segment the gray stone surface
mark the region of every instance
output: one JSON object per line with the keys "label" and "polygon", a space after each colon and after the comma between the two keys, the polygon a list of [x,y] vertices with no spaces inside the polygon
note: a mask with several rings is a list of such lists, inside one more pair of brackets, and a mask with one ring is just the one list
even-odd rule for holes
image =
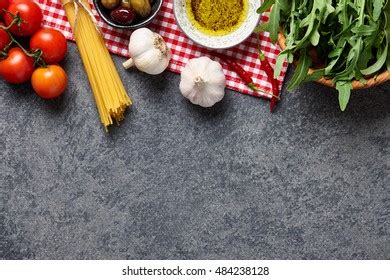
{"label": "gray stone surface", "polygon": [[0,81],[1,164],[0,169],[1,198],[0,207],[0,258],[9,259],[191,259],[329,259],[390,259],[390,84],[354,94],[346,113],[340,113],[335,92],[315,84],[304,85],[294,93],[284,93],[283,101],[275,114],[269,114],[269,102],[229,91],[224,100],[212,109],[204,109],[189,104],[178,91],[179,76],[169,73],[154,78],[136,71],[125,72],[119,65],[123,59],[115,57],[121,76],[135,103],[122,125],[105,133],[100,124],[86,76],[74,45],[70,44],[65,67],[70,75],[68,91],[59,101],[45,101],[35,96],[29,86],[12,86]]}

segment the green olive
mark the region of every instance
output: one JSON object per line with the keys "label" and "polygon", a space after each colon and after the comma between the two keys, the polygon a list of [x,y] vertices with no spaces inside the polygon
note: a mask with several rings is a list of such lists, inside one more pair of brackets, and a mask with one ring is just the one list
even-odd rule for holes
{"label": "green olive", "polygon": [[113,9],[117,6],[119,5],[120,1],[121,0],[101,0],[102,5],[106,8],[109,9]]}

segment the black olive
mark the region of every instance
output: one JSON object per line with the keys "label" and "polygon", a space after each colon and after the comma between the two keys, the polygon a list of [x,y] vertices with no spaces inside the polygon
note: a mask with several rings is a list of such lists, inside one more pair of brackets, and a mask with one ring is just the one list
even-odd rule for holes
{"label": "black olive", "polygon": [[130,24],[135,20],[136,16],[136,14],[134,10],[130,8],[118,7],[110,12],[110,15],[113,21],[114,21],[117,23],[126,25]]}

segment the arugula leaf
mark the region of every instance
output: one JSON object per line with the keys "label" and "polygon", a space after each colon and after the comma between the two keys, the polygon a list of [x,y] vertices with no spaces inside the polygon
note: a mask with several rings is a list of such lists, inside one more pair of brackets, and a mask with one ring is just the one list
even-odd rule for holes
{"label": "arugula leaf", "polygon": [[376,21],[380,18],[382,10],[385,4],[385,0],[373,0],[374,9],[373,12],[373,20]]}
{"label": "arugula leaf", "polygon": [[253,32],[257,34],[265,32],[268,32],[269,30],[268,23],[263,23],[261,24],[260,24],[255,28]]}
{"label": "arugula leaf", "polygon": [[325,74],[325,70],[323,69],[318,69],[314,71],[313,72],[313,73],[309,75],[307,75],[304,81],[304,82],[317,81],[322,78]]}
{"label": "arugula leaf", "polygon": [[257,13],[260,14],[265,12],[271,8],[273,4],[274,5],[275,4],[275,0],[265,0],[261,6],[257,9]]}
{"label": "arugula leaf", "polygon": [[[388,0],[386,5],[383,11],[384,12],[385,24],[385,29],[387,44],[390,45],[390,0]],[[386,63],[387,67],[387,70],[390,71],[390,46],[388,49],[388,54]]]}
{"label": "arugula leaf", "polygon": [[359,36],[369,36],[373,34],[373,33],[377,31],[377,26],[374,24],[370,25],[362,25],[356,26],[351,29],[352,32]]}
{"label": "arugula leaf", "polygon": [[277,59],[276,62],[274,70],[274,78],[277,79],[280,75],[283,65],[288,56],[288,55],[287,51],[285,51],[280,54]]}
{"label": "arugula leaf", "polygon": [[274,5],[271,12],[270,17],[269,23],[268,24],[270,35],[271,40],[274,44],[277,41],[278,37],[279,30],[280,14],[280,8],[278,4],[279,2],[277,1]]}
{"label": "arugula leaf", "polygon": [[378,72],[382,69],[383,65],[385,65],[388,53],[388,46],[387,44],[384,50],[381,55],[375,63],[369,67],[360,71],[363,75],[368,76],[374,74]]}
{"label": "arugula leaf", "polygon": [[306,78],[308,74],[308,71],[310,67],[312,61],[310,57],[305,51],[301,51],[299,61],[296,69],[288,87],[288,90],[291,91],[298,87]]}
{"label": "arugula leaf", "polygon": [[339,98],[339,103],[341,111],[345,111],[345,110],[350,99],[351,92],[352,88],[352,83],[350,82],[341,81],[336,83],[336,88],[338,91],[339,95],[338,100]]}

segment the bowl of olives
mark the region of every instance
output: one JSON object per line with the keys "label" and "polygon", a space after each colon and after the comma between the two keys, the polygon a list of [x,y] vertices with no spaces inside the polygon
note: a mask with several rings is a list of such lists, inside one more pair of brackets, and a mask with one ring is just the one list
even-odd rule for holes
{"label": "bowl of olives", "polygon": [[96,9],[100,17],[108,24],[113,27],[127,29],[136,29],[144,26],[151,22],[153,18],[157,15],[162,5],[163,1],[161,0],[93,0]]}

